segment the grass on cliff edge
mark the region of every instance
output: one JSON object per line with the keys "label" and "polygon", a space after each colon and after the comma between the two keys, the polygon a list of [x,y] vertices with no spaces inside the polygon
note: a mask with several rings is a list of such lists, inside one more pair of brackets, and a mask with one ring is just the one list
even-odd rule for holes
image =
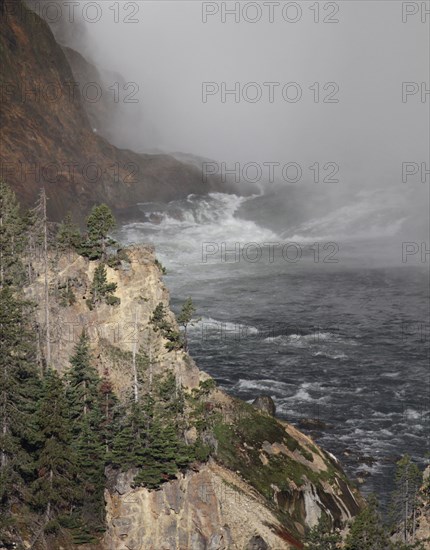
{"label": "grass on cliff edge", "polygon": [[[249,404],[237,400],[235,404],[237,414],[232,424],[227,424],[221,420],[215,421],[213,431],[218,442],[217,455],[217,460],[232,470],[236,471],[260,493],[272,502],[274,491],[271,485],[276,485],[281,492],[291,492],[290,479],[299,487],[306,483],[306,479],[318,486],[321,481],[333,481],[336,475],[342,476],[330,462],[326,461],[327,471],[318,473],[300,462],[282,453],[275,455],[270,455],[261,450],[265,440],[271,444],[276,442],[285,444],[291,452],[298,452],[309,461],[313,460],[312,453],[302,447],[297,440],[287,433],[284,427],[275,418],[262,414]],[[263,464],[260,456],[262,452],[268,460],[267,464]]]}

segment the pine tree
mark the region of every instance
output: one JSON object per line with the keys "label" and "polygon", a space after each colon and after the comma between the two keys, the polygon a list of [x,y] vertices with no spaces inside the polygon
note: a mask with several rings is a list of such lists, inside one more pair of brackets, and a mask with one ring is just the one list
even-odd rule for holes
{"label": "pine tree", "polygon": [[107,272],[105,264],[101,264],[95,268],[91,290],[91,299],[87,300],[87,304],[91,310],[92,308],[103,300],[109,305],[115,305],[120,303],[120,299],[112,295],[117,290],[117,283],[107,283]]}
{"label": "pine tree", "polygon": [[337,550],[342,539],[339,532],[333,531],[328,517],[323,513],[320,517],[317,525],[311,529],[306,539],[305,550]]}
{"label": "pine tree", "polygon": [[99,406],[98,401],[98,388],[100,383],[100,379],[96,370],[92,365],[91,354],[89,344],[89,339],[84,330],[78,342],[75,347],[73,356],[70,358],[71,368],[67,374],[68,383],[67,394],[70,410],[70,414],[74,427],[74,431],[80,431],[80,425],[89,412]]}
{"label": "pine tree", "polygon": [[47,198],[45,188],[42,188],[39,198],[33,211],[33,225],[32,230],[36,232],[37,237],[40,241],[42,249],[42,258],[44,277],[44,302],[45,324],[45,358],[46,364],[49,367],[51,359],[51,330],[50,307],[49,281],[48,277],[49,267],[49,257],[48,257],[50,241],[49,228],[49,224],[47,216]]}
{"label": "pine tree", "polygon": [[73,250],[78,249],[81,244],[82,238],[78,227],[75,223],[74,225],[71,215],[67,214],[65,218],[59,227],[57,235],[57,242],[60,250]]}
{"label": "pine tree", "polygon": [[160,331],[164,338],[165,338],[169,341],[164,345],[169,351],[178,350],[184,347],[184,341],[181,334],[173,328],[171,324],[166,317],[167,313],[162,301],[155,308],[149,322],[153,325],[154,332]]}
{"label": "pine tree", "polygon": [[104,442],[99,430],[101,419],[101,415],[100,410],[94,409],[82,420],[80,427],[80,432],[75,441],[78,477],[83,501],[81,513],[82,518],[85,523],[93,528],[102,528],[104,519],[103,498],[105,483],[104,469],[105,465],[105,451]]}
{"label": "pine tree", "polygon": [[416,517],[419,500],[420,488],[422,484],[422,473],[416,464],[414,464],[410,456],[406,454],[397,462],[397,466],[395,479],[396,487],[392,500],[392,516],[395,523],[402,525],[402,535],[404,543],[415,542]]}
{"label": "pine tree", "polygon": [[133,467],[139,469],[134,481],[135,486],[142,485],[150,489],[154,489],[175,476],[177,472],[185,467],[194,460],[194,447],[188,447],[180,436],[180,432],[177,415],[179,410],[174,390],[175,386],[175,376],[168,376],[158,382],[155,396],[148,392],[141,397],[138,403],[133,402],[124,423],[119,428],[115,437],[113,446],[112,459],[113,464],[124,469]]}
{"label": "pine tree", "polygon": [[147,444],[146,436],[148,427],[146,412],[139,404],[133,403],[129,411],[118,426],[113,440],[112,463],[124,470],[134,467],[140,467],[142,464],[142,458],[145,454],[145,447]]}
{"label": "pine tree", "polygon": [[37,422],[42,439],[37,462],[37,479],[32,486],[34,507],[44,512],[44,524],[46,525],[60,514],[71,510],[79,500],[79,493],[77,489],[77,475],[76,458],[72,442],[71,426],[63,381],[55,371],[48,370],[44,380],[43,395],[38,407]]}
{"label": "pine tree", "polygon": [[16,297],[11,287],[5,287],[0,290],[0,463],[0,515],[4,518],[9,516],[12,503],[26,498],[26,482],[32,473],[33,463],[30,453],[36,441],[36,430],[34,422],[34,412],[39,390],[39,384],[34,359],[34,344],[33,337],[26,323],[29,305]]}
{"label": "pine tree", "polygon": [[188,348],[188,344],[187,331],[188,327],[191,322],[194,315],[196,311],[196,309],[190,296],[183,305],[180,313],[177,318],[178,324],[184,328],[184,348],[187,352]]}
{"label": "pine tree", "polygon": [[103,417],[100,399],[100,378],[96,370],[92,365],[88,336],[83,332],[75,348],[74,354],[71,359],[71,368],[67,375],[68,381],[67,395],[73,440],[76,450],[76,457],[79,479],[81,484],[83,501],[82,516],[85,522],[100,526],[103,520],[103,508],[104,470],[106,455],[103,433],[100,429]]}
{"label": "pine tree", "polygon": [[13,191],[4,183],[0,180],[0,288],[12,284],[19,285],[25,280],[25,270],[22,261],[22,255],[26,244],[25,231],[25,225],[20,213],[19,204]]}
{"label": "pine tree", "polygon": [[166,312],[164,304],[160,301],[154,310],[149,322],[153,325],[155,332],[160,331],[164,331],[170,328],[170,325],[166,319]]}
{"label": "pine tree", "polygon": [[100,405],[102,414],[102,418],[100,426],[102,437],[104,443],[106,456],[108,456],[112,449],[112,445],[115,432],[116,424],[118,420],[119,408],[118,400],[114,392],[113,385],[111,381],[108,368],[106,368],[99,388],[100,398]]}
{"label": "pine tree", "polygon": [[108,233],[117,226],[115,219],[109,207],[105,203],[98,206],[94,206],[87,220],[87,224],[88,238],[86,243],[84,243],[81,253],[87,256],[92,260],[103,258],[106,259],[106,250],[108,245],[114,244],[115,241],[108,238]]}
{"label": "pine tree", "polygon": [[345,542],[345,550],[388,550],[392,549],[386,529],[382,523],[380,515],[378,511],[378,504],[375,497],[371,496],[368,500],[366,508],[355,517],[348,535]]}

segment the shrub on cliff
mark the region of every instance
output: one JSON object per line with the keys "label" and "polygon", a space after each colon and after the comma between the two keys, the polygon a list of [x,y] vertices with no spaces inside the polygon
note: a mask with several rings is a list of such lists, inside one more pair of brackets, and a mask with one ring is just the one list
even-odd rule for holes
{"label": "shrub on cliff", "polygon": [[76,298],[75,294],[73,290],[73,281],[68,278],[65,283],[59,283],[57,287],[59,303],[61,307],[66,307],[74,305],[76,302]]}

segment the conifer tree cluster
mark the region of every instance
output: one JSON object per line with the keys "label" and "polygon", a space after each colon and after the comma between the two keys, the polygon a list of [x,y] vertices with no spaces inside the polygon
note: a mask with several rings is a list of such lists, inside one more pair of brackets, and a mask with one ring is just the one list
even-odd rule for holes
{"label": "conifer tree cluster", "polygon": [[[153,378],[152,367],[145,387],[145,376],[140,382],[143,386],[134,400],[120,404],[115,394],[108,370],[100,377],[91,354],[89,339],[84,331],[79,338],[64,377],[51,369],[47,352],[42,368],[37,359],[37,336],[34,330],[35,305],[23,299],[25,286],[33,279],[33,257],[44,265],[46,274],[54,249],[90,252],[89,258],[106,258],[111,241],[106,234],[115,224],[106,207],[95,207],[88,219],[88,236],[84,238],[68,216],[58,229],[49,224],[46,217],[46,197],[43,192],[35,210],[22,216],[14,194],[4,183],[0,184],[0,512],[0,546],[12,543],[19,530],[17,524],[17,517],[38,517],[31,542],[33,547],[46,546],[47,537],[56,537],[60,529],[68,529],[76,544],[94,541],[94,536],[104,528],[104,493],[106,468],[136,468],[135,484],[155,489],[174,476],[196,458],[195,446],[186,446],[183,435],[183,395],[173,375]],[[103,301],[114,306],[116,285],[107,282],[106,264],[101,263],[95,268],[91,294],[91,308]],[[174,334],[161,305],[154,319],[156,328]],[[66,285],[58,289],[65,308],[73,303],[72,281],[67,280]],[[45,276],[45,302],[43,306],[48,328],[51,292],[49,282]],[[138,363],[148,366],[144,349],[138,356]],[[47,328],[43,338],[50,338]]]}
{"label": "conifer tree cluster", "polygon": [[[133,351],[133,367],[135,371],[135,386],[128,401],[119,403],[107,368],[101,377],[91,354],[89,338],[83,330],[63,377],[49,367],[49,310],[50,290],[47,278],[48,249],[79,250],[90,258],[103,260],[95,269],[91,293],[91,308],[103,301],[114,306],[116,285],[107,282],[106,261],[111,241],[107,235],[115,223],[106,205],[94,208],[88,219],[88,233],[84,238],[69,216],[55,232],[46,217],[46,197],[43,191],[36,209],[22,216],[14,193],[0,181],[0,547],[10,545],[18,536],[17,520],[36,517],[37,529],[32,528],[31,548],[47,547],[46,540],[66,528],[76,544],[91,542],[104,527],[104,492],[107,469],[136,469],[133,485],[155,490],[193,462],[206,460],[209,452],[199,440],[188,446],[183,435],[187,427],[184,396],[181,385],[172,373],[153,374],[151,348]],[[344,545],[345,550],[424,550],[425,546],[415,540],[417,511],[420,504],[422,475],[409,456],[405,456],[398,464],[393,509],[395,524],[388,528],[382,523],[375,500],[370,499],[367,506],[353,521]],[[23,298],[25,287],[33,278],[32,257],[39,247],[44,266],[45,358],[42,365],[38,358],[38,333],[34,329],[35,305]],[[154,331],[159,331],[166,338],[168,350],[177,350],[187,346],[187,327],[191,324],[195,310],[192,300],[187,299],[178,318],[185,335],[177,331],[169,320],[165,306],[160,302],[153,312],[150,322]],[[317,526],[310,531],[305,547],[309,550],[332,550],[339,548],[340,537],[324,515]],[[64,308],[74,302],[67,281]],[[398,535],[395,544],[391,539],[393,535]]]}
{"label": "conifer tree cluster", "polygon": [[134,480],[135,485],[142,485],[152,489],[159,487],[162,483],[171,479],[182,469],[196,459],[195,447],[186,445],[181,434],[182,428],[180,420],[183,409],[183,397],[175,392],[176,381],[173,375],[168,375],[163,379],[158,380],[152,393],[147,391],[138,402],[133,402],[118,431],[113,441],[112,460],[113,464],[123,469],[127,469],[131,467],[140,469]]}

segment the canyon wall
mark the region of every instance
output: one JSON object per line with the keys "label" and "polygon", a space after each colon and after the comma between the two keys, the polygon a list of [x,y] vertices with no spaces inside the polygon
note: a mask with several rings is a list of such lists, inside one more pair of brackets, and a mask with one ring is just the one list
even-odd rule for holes
{"label": "canyon wall", "polygon": [[[187,429],[183,435],[191,444],[199,435],[211,448],[209,460],[199,463],[194,463],[176,479],[163,484],[159,490],[152,491],[132,484],[135,472],[108,469],[106,492],[107,531],[100,546],[109,550],[126,550],[264,548],[278,549],[301,548],[304,534],[324,512],[339,529],[362,508],[363,501],[357,490],[351,486],[335,457],[319,448],[314,441],[286,422],[282,422],[219,390],[213,380],[198,368],[185,349],[168,351],[166,338],[151,325],[151,314],[160,302],[165,306],[169,322],[177,329],[175,317],[169,308],[169,294],[162,280],[162,270],[151,247],[142,245],[126,250],[128,258],[114,268],[107,268],[108,281],[118,285],[114,295],[121,300],[118,305],[99,304],[91,310],[87,304],[94,272],[99,262],[91,262],[73,252],[50,257],[49,284],[50,365],[63,373],[67,370],[69,358],[83,328],[89,334],[94,359],[100,374],[107,368],[116,391],[123,401],[130,397],[133,385],[133,350],[143,350],[150,357],[154,377],[171,372],[186,400]],[[28,297],[38,304],[37,322],[40,339],[39,356],[46,364],[44,276],[42,262],[34,262],[33,280],[27,291]],[[67,284],[74,297],[73,303],[64,304],[62,291]]]}

